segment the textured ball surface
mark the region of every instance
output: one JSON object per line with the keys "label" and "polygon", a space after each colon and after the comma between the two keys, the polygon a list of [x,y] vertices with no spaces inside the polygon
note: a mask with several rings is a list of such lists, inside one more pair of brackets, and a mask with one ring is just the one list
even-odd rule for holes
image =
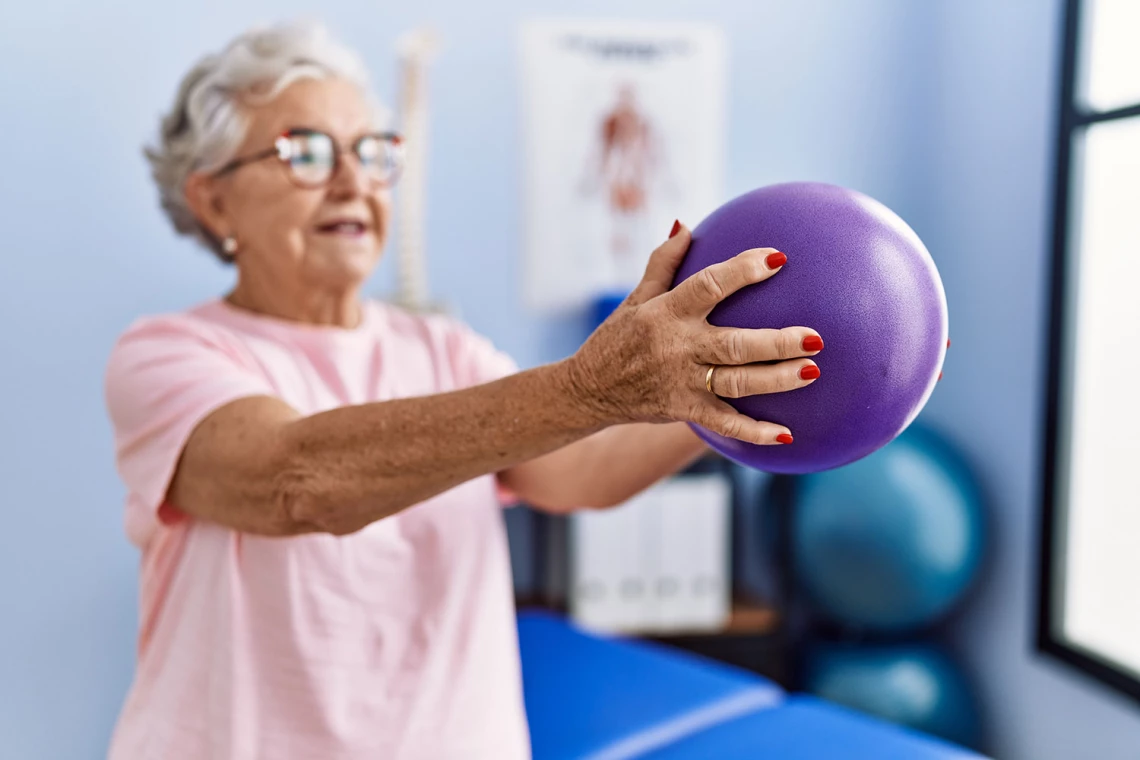
{"label": "textured ball surface", "polygon": [[711,325],[774,329],[799,325],[819,331],[826,348],[814,357],[822,376],[809,386],[788,392],[728,400],[736,409],[753,418],[787,425],[794,437],[794,444],[761,446],[728,439],[695,426],[696,432],[714,448],[739,463],[772,473],[797,474],[827,470],[858,460],[890,442],[912,422],[931,395],[944,361],[948,331],[948,316],[944,290],[932,257],[909,225],[881,203],[852,190],[820,183],[789,183],[756,189],[721,206],[694,229],[691,246],[676,276],[675,285],[704,268],[752,248],[773,247],[787,254],[788,262],[776,276],[729,296],[708,316]]}

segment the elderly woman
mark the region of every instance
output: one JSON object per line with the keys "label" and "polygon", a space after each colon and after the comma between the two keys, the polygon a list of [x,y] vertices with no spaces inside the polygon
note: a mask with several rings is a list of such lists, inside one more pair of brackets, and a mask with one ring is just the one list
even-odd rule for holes
{"label": "elderly woman", "polygon": [[504,493],[551,513],[615,505],[702,454],[687,421],[757,444],[792,443],[791,430],[742,417],[720,398],[791,390],[819,374],[808,357],[823,346],[808,328],[746,331],[710,327],[705,316],[724,295],[775,274],[787,257],[768,248],[748,251],[670,290],[674,272],[691,239],[680,223],[653,254],[637,290],[571,358],[522,372],[486,340],[451,318],[414,315],[361,297],[361,287],[378,262],[389,230],[391,190],[401,163],[398,137],[384,130],[360,60],[315,26],[286,26],[250,32],[197,64],[185,78],[149,157],[165,211],[178,232],[193,236],[237,272],[232,291],[187,311],[143,319],[130,326],[112,353],[106,383],[120,473],[127,487],[126,528],[142,553],[138,669],[114,735],[110,756],[116,760],[447,758],[509,760],[529,757],[507,548],[499,504]]}

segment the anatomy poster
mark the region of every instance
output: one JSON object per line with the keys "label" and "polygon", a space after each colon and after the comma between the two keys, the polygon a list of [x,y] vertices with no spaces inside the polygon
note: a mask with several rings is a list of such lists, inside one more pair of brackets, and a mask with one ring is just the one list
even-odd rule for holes
{"label": "anatomy poster", "polygon": [[726,140],[726,51],[722,32],[708,25],[599,22],[531,22],[523,25],[521,42],[524,194],[525,301],[536,310],[555,311],[581,308],[599,295],[628,291],[639,281],[651,251],[665,239],[675,217],[692,226],[723,201]]}

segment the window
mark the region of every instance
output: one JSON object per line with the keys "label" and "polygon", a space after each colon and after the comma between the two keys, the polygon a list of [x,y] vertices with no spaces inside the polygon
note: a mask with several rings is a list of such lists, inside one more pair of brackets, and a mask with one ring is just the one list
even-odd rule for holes
{"label": "window", "polygon": [[1043,459],[1043,515],[1040,609],[1038,625],[1038,647],[1140,700],[1140,43],[1140,3],[1135,0],[1067,0],[1066,9],[1055,197],[1048,394]]}

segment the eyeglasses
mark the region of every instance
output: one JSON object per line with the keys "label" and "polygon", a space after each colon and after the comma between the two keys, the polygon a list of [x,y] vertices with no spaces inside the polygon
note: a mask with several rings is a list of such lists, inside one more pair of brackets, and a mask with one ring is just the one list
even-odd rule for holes
{"label": "eyeglasses", "polygon": [[[308,189],[315,189],[325,185],[334,177],[342,159],[344,151],[330,135],[316,130],[297,129],[288,131],[277,138],[272,148],[247,156],[234,159],[215,172],[213,176],[221,176],[232,172],[245,165],[269,158],[276,158],[286,169],[290,179],[298,186]],[[350,146],[361,167],[375,186],[390,186],[396,182],[404,164],[403,140],[399,134],[390,131],[363,135]]]}

